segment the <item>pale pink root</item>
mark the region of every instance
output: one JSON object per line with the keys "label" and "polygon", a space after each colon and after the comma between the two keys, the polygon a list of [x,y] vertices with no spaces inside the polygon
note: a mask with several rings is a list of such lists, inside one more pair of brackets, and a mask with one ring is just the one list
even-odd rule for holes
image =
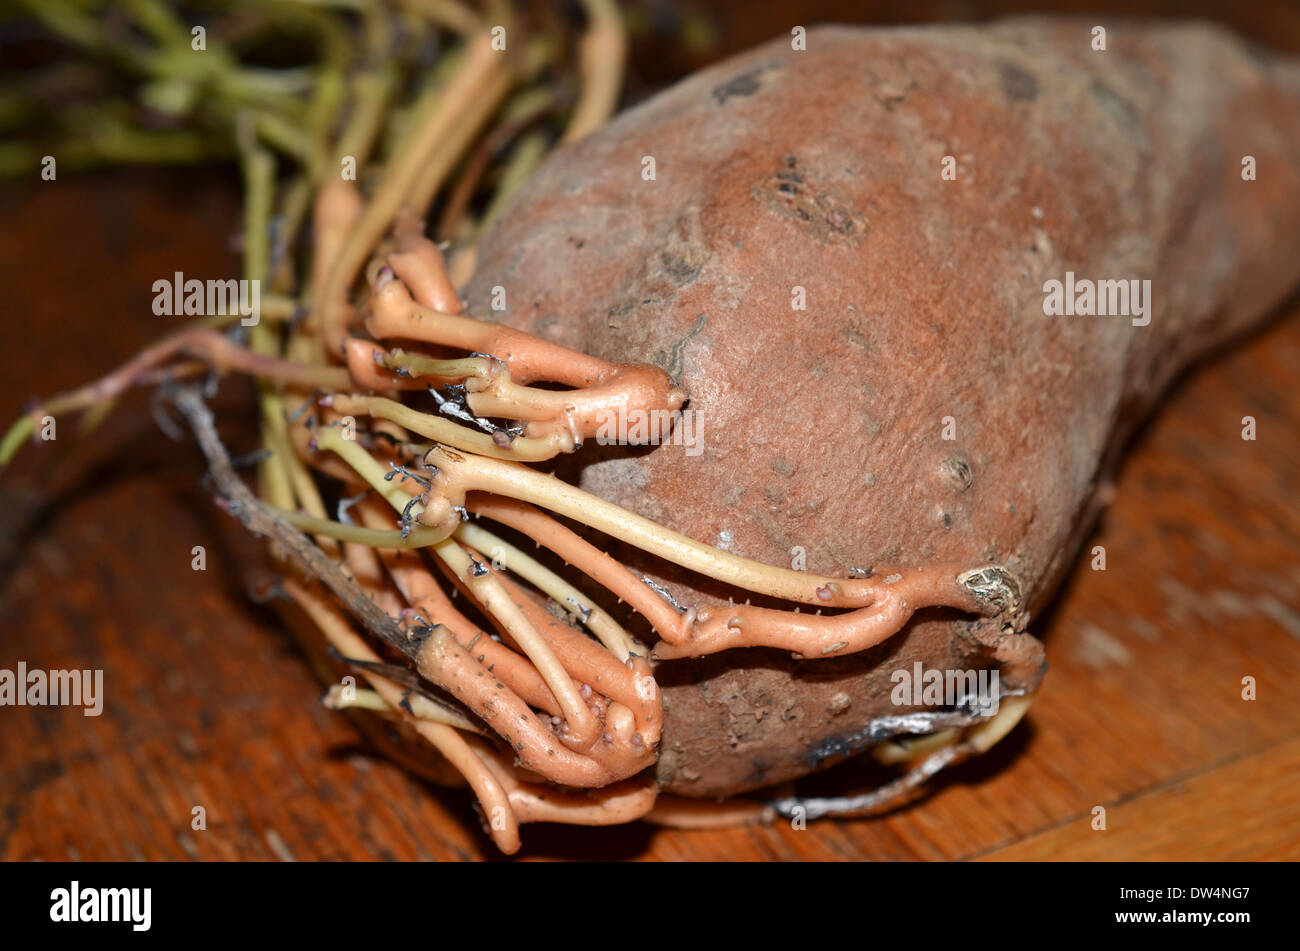
{"label": "pale pink root", "polygon": [[675,411],[684,404],[684,393],[667,386],[667,378],[659,368],[645,365],[619,365],[607,378],[576,390],[560,391],[545,390],[519,385],[503,376],[486,383],[478,381],[468,387],[467,403],[477,416],[523,420],[525,435],[531,438],[544,438],[558,432],[569,434],[576,442],[617,431],[619,420],[624,421],[624,429],[637,412],[656,410]]}
{"label": "pale pink root", "polygon": [[360,389],[381,392],[426,390],[433,378],[403,376],[378,364],[376,358],[385,354],[388,349],[378,346],[373,342],[354,337],[347,337],[344,342],[344,356],[348,371],[354,384]]}
{"label": "pale pink root", "polygon": [[[410,339],[495,356],[502,366],[502,371],[466,380],[467,404],[476,415],[524,421],[524,435],[531,439],[567,438],[576,444],[593,437],[637,411],[652,409],[671,411],[679,410],[687,398],[663,371],[649,365],[608,363],[499,324],[430,309],[416,302],[402,280],[391,280],[373,288],[368,328],[375,339]],[[358,343],[346,345],[349,370],[358,384],[372,388],[414,389],[418,382],[374,365],[375,350]],[[578,389],[558,392],[527,386],[538,381],[561,383]]]}
{"label": "pale pink root", "polygon": [[312,297],[318,307],[331,270],[348,234],[362,215],[364,204],[360,191],[354,183],[327,175],[316,194],[314,213],[314,252],[312,262],[311,287]]}
{"label": "pale pink root", "polygon": [[[565,667],[581,680],[608,697],[626,705],[641,705],[643,701],[636,693],[631,683],[636,671],[648,674],[649,670],[644,658],[630,658],[627,663],[621,662],[603,646],[546,609],[544,597],[528,590],[503,573],[498,573],[498,580],[547,642]],[[646,706],[646,713],[653,718],[656,710]]]}
{"label": "pale pink root", "polygon": [[[435,490],[420,518],[421,524],[453,530],[459,522],[457,507],[464,507],[468,493],[478,491],[539,505],[582,521],[584,509],[601,501],[564,482],[543,476],[518,462],[468,454],[439,443],[425,456],[426,465],[436,468]],[[885,576],[885,580],[865,579],[829,579],[815,574],[756,565],[765,575],[751,590],[777,598],[820,608],[860,608],[875,605],[882,591],[908,591],[919,608],[921,603],[949,605],[982,612],[987,607],[958,582],[959,570],[945,566],[913,569]],[[676,536],[682,546],[692,546],[712,555],[717,550],[621,509],[625,542],[637,545],[639,531],[659,537]],[[727,584],[730,575],[722,568],[716,575],[701,567],[700,572]],[[643,550],[654,553],[654,546],[642,545]]]}
{"label": "pale pink root", "polygon": [[[410,339],[494,356],[504,363],[508,371],[490,379],[477,379],[467,382],[469,407],[478,415],[524,420],[528,437],[544,437],[560,431],[572,435],[576,441],[593,437],[618,414],[643,409],[679,410],[686,397],[659,368],[644,365],[611,364],[499,324],[439,312],[417,304],[401,281],[392,281],[376,289],[371,298],[371,314],[367,326],[375,339]],[[526,384],[542,381],[564,384],[579,389],[560,392],[531,388]]]}
{"label": "pale pink root", "polygon": [[[397,587],[415,612],[424,613],[426,622],[450,621],[449,629],[469,655],[476,658],[479,669],[476,681],[458,681],[456,691],[443,681],[436,681],[474,709],[464,694],[482,699],[482,674],[487,671],[508,690],[496,690],[492,700],[524,710],[523,703],[541,708],[556,717],[560,706],[530,661],[482,633],[456,610],[415,553],[384,550],[378,553]],[[662,713],[653,702],[640,722],[631,713],[604,726],[617,734],[589,755],[616,779],[634,774],[653,762],[653,755],[647,756],[646,743],[657,744]],[[552,633],[549,640],[566,669],[574,667],[588,671],[588,680],[615,685],[615,693],[631,701],[637,694],[617,689],[619,682],[629,675],[649,678],[649,668],[643,659],[638,667],[626,668],[598,646],[575,634],[576,638],[596,649],[592,652]],[[354,507],[362,522],[373,527],[386,519],[379,496],[370,496]],[[558,778],[548,770],[540,748],[532,758],[519,751],[517,743],[502,735],[520,754],[522,764],[548,779]],[[543,611],[534,614],[531,603],[520,603],[531,623],[540,628],[556,621]],[[528,602],[520,590],[507,591],[513,599]]]}
{"label": "pale pink root", "polygon": [[[603,725],[607,736],[588,750],[573,752],[590,757],[617,778],[630,776],[652,764],[662,729],[662,709],[658,690],[647,662],[640,657],[629,667],[617,661],[607,651],[552,616],[506,576],[498,579],[535,629],[547,641],[566,671],[613,702],[605,707]],[[467,629],[456,638],[476,660],[530,706],[539,707],[555,718],[561,716],[559,705],[532,664],[523,656],[478,631],[466,640]],[[414,603],[417,608],[429,607],[432,620],[448,616],[459,618],[469,628],[474,627],[457,612],[447,610],[451,602],[427,573],[418,581],[418,590],[425,595]],[[530,768],[547,779],[555,779],[546,769]],[[454,583],[463,584],[452,574]]]}
{"label": "pale pink root", "polygon": [[529,504],[506,497],[471,491],[466,497],[466,506],[470,511],[521,532],[585,573],[645,617],[660,636],[666,638],[674,634],[679,638],[684,634],[683,616],[619,561],[590,543],[555,519]]}
{"label": "pale pink root", "polygon": [[460,314],[464,312],[464,305],[448,275],[443,255],[436,244],[424,235],[423,222],[407,209],[399,214],[394,227],[397,250],[389,254],[387,260],[396,275],[410,291],[413,299],[423,306],[448,314]]}
{"label": "pale pink root", "polygon": [[[461,645],[530,706],[542,709],[552,715],[560,714],[560,706],[542,677],[528,659],[493,639],[466,618],[452,603],[415,551],[381,550],[380,555],[396,585],[412,610],[431,624],[441,624],[450,629]],[[387,527],[382,524],[388,517],[377,519],[362,513],[368,527]]]}
{"label": "pale pink root", "polygon": [[896,577],[892,584],[879,583],[873,587],[874,601],[870,606],[832,616],[743,605],[707,606],[698,609],[682,640],[660,642],[653,650],[654,657],[665,659],[702,656],[734,648],[761,646],[788,650],[805,657],[816,658],[857,652],[875,646],[899,631],[917,609],[943,605],[980,613],[981,605],[957,582],[958,568],[931,568]]}
{"label": "pale pink root", "polygon": [[296,455],[309,466],[343,483],[347,495],[354,495],[361,487],[368,488],[362,481],[356,471],[344,461],[331,452],[317,452],[313,430],[306,423],[314,416],[319,427],[337,424],[344,416],[327,406],[318,405],[297,421],[288,423],[289,440]]}
{"label": "pale pink root", "polygon": [[[344,285],[333,295],[334,299],[326,299],[333,273],[349,237],[364,213],[365,201],[355,183],[328,176],[317,192],[314,211],[315,250],[312,261],[311,286],[312,310],[307,322],[308,327],[318,334],[329,329],[323,326],[327,319],[341,328],[351,326],[357,315],[348,298],[348,285]],[[322,336],[320,345],[323,352],[328,347]]]}
{"label": "pale pink root", "polygon": [[393,281],[376,290],[371,299],[371,315],[366,323],[375,339],[403,338],[480,353],[490,353],[506,363],[514,381],[521,384],[548,381],[574,386],[587,386],[608,378],[616,366],[503,325],[436,311],[416,303],[401,281]]}
{"label": "pale pink root", "polygon": [[736,798],[719,801],[693,800],[680,797],[661,795],[652,810],[642,818],[653,824],[672,828],[701,830],[729,828],[770,822],[773,814],[770,808],[759,802]]}
{"label": "pale pink root", "polygon": [[[97,381],[61,397],[58,402],[65,409],[82,409],[95,404],[112,400],[133,386],[143,382],[158,382],[161,367],[177,357],[195,358],[216,373],[223,375],[233,370],[286,385],[310,389],[317,386],[347,387],[347,374],[342,368],[310,366],[255,352],[240,346],[216,330],[205,327],[196,327],[173,334],[148,347],[114,371]],[[38,420],[44,411],[38,406],[31,414]]]}
{"label": "pale pink root", "polygon": [[508,795],[509,801],[520,822],[552,822],[573,825],[596,826],[619,825],[635,821],[651,813],[658,795],[658,786],[651,776],[638,777],[592,790],[563,790],[550,786],[522,781],[514,770],[498,756],[488,756],[485,752],[484,759]]}
{"label": "pale pink root", "polygon": [[550,728],[516,695],[492,673],[486,670],[455,638],[446,627],[436,626],[416,655],[416,667],[421,676],[442,687],[463,703],[512,747],[523,767],[562,784],[578,787],[599,787],[626,777],[613,772],[591,757],[576,753],[560,742]]}
{"label": "pale pink root", "polygon": [[[603,734],[590,744],[563,732],[558,739],[577,754],[590,757],[619,779],[628,777],[653,764],[662,730],[662,699],[646,658],[631,658],[627,664],[619,662],[605,648],[550,614],[537,598],[509,578],[493,569],[499,583],[533,628],[545,640],[568,675],[580,686],[584,683],[594,691],[587,703],[600,714]],[[444,567],[444,572],[467,597],[473,597],[463,580]],[[508,630],[492,617],[503,639],[517,648]],[[545,769],[535,770],[547,779],[555,779]],[[547,711],[559,718],[558,703]],[[469,653],[480,653],[481,639]],[[481,563],[488,563],[479,553],[473,552]]]}
{"label": "pale pink root", "polygon": [[[770,569],[770,579],[750,580],[755,591],[825,609],[849,607],[860,609],[832,616],[749,606],[710,606],[688,610],[677,623],[662,617],[662,641],[654,655],[664,659],[708,654],[734,647],[771,646],[814,657],[857,651],[875,645],[901,628],[915,610],[931,606],[950,606],[977,613],[990,613],[995,604],[978,596],[961,579],[976,572],[962,572],[955,566],[939,566],[892,573],[879,579],[829,579],[781,569]],[[510,462],[478,457],[468,457],[445,446],[437,446],[426,456],[426,464],[436,467],[435,490],[420,518],[425,525],[453,525],[457,506],[463,506],[470,492],[483,491],[554,506],[557,510],[577,517],[589,498],[573,488]],[[974,582],[991,589],[1004,582],[1005,570],[990,566],[994,577]],[[575,552],[582,567],[597,567],[601,559]],[[645,521],[625,512],[626,524],[634,528]],[[726,581],[729,571],[719,566],[716,578]],[[681,546],[700,544],[679,535]],[[552,529],[541,538],[560,537]]]}
{"label": "pale pink root", "polygon": [[483,760],[458,731],[448,725],[412,718],[411,723],[415,730],[433,745],[464,776],[474,792],[488,821],[488,830],[494,842],[504,854],[512,854],[520,849],[519,820],[515,813],[508,793],[494,773],[485,767]]}
{"label": "pale pink root", "polygon": [[588,826],[620,825],[635,821],[648,814],[655,804],[659,789],[649,777],[627,780],[594,790],[564,791],[553,787],[522,783],[507,793],[520,822],[550,822]]}
{"label": "pale pink root", "polygon": [[[654,656],[666,659],[707,654],[734,647],[763,646],[783,648],[813,657],[847,653],[871,647],[897,632],[918,607],[943,605],[978,611],[980,606],[956,580],[956,568],[931,569],[900,577],[892,585],[880,581],[869,588],[875,600],[869,607],[832,617],[747,606],[707,607],[686,615],[680,614],[618,562],[543,513],[522,502],[474,491],[465,497],[470,510],[525,533],[621,597],[646,616],[664,641],[654,649]],[[831,599],[862,595],[857,589],[866,582],[845,582],[854,591],[827,592]]]}
{"label": "pale pink root", "polygon": [[[360,544],[344,542],[343,546],[347,565],[356,581],[388,615],[399,616],[404,606],[397,592],[390,586],[378,553],[374,548]],[[369,494],[353,508],[354,513],[362,515],[364,520],[371,524],[383,524],[387,528],[392,519],[387,516],[387,504],[378,494]]]}
{"label": "pale pink root", "polygon": [[[490,830],[494,843],[506,853],[511,854],[520,847],[519,825],[506,791],[495,772],[478,757],[455,729],[447,725],[419,719],[406,712],[402,705],[404,689],[374,672],[362,670],[361,674],[397,714],[438,751],[462,774],[477,797],[485,813],[500,817]],[[336,607],[291,579],[284,578],[281,586],[316,625],[339,652],[348,657],[372,663],[380,660]]]}
{"label": "pale pink root", "polygon": [[470,386],[478,384],[480,380],[491,380],[493,375],[491,367],[502,365],[495,361],[487,361],[489,369],[468,375],[453,375],[443,376],[432,374],[404,375],[379,363],[380,359],[388,355],[390,350],[371,341],[349,336],[344,342],[344,358],[353,381],[358,388],[379,391],[419,391],[446,384],[465,383]]}
{"label": "pale pink root", "polygon": [[653,764],[662,731],[662,699],[648,661],[641,657],[631,657],[624,663],[617,660],[609,651],[563,621],[554,617],[526,591],[505,576],[500,581],[540,635],[546,640],[567,671],[613,702],[606,711],[605,722],[606,739],[589,754],[606,762],[626,776]]}
{"label": "pale pink root", "polygon": [[464,287],[473,276],[478,256],[478,245],[470,245],[462,246],[453,252],[448,263],[448,275],[454,286]]}
{"label": "pale pink root", "polygon": [[459,584],[469,591],[472,598],[504,633],[513,634],[512,646],[529,656],[543,674],[564,711],[559,730],[563,744],[580,753],[588,752],[602,736],[603,728],[599,714],[588,700],[582,697],[580,688],[541,636],[533,627],[501,582],[500,575],[485,567],[485,560],[477,558],[469,549],[456,546],[454,553],[449,549],[439,553],[440,560],[451,565]]}

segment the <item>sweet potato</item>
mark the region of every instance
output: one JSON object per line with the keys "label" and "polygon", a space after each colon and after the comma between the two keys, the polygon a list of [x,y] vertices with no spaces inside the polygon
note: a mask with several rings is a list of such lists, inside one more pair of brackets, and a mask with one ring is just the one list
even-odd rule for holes
{"label": "sweet potato", "polygon": [[[1006,688],[1033,691],[1043,667],[1038,643],[1027,632],[1076,556],[1127,437],[1179,372],[1261,320],[1300,276],[1300,71],[1205,25],[1124,24],[1111,30],[1105,52],[1093,49],[1090,22],[1021,20],[984,27],[809,30],[804,51],[785,37],[697,74],[552,157],[487,235],[467,295],[472,313],[488,315],[496,286],[505,289],[506,310],[493,318],[608,360],[656,362],[685,386],[703,438],[702,456],[674,444],[631,456],[587,448],[577,461],[582,487],[692,536],[759,560],[785,565],[803,549],[808,570],[843,576],[857,567],[1000,562],[1018,579],[1024,606],[1008,632],[950,611],[923,611],[897,636],[862,654],[821,661],[758,648],[659,664],[666,719],[658,776],[667,791],[700,798],[737,793],[807,774],[875,743],[901,709],[890,701],[891,672],[921,660],[928,668],[1001,664]],[[1151,281],[1148,315],[1048,316],[1044,290],[1071,272],[1078,281]],[[628,549],[618,554],[692,604],[727,595]]]}

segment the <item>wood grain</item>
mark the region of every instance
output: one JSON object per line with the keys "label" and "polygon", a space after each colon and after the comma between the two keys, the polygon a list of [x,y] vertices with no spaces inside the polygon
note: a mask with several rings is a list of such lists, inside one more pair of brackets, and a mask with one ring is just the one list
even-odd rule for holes
{"label": "wood grain", "polygon": [[1104,829],[1091,813],[989,853],[984,859],[1049,861],[1065,857],[1082,860],[1106,860],[1121,854],[1126,859],[1174,861],[1205,860],[1293,859],[1300,854],[1300,789],[1293,780],[1300,772],[1300,741],[1292,741],[1233,759],[1187,777],[1171,777],[1155,788],[1121,799],[1106,808]]}

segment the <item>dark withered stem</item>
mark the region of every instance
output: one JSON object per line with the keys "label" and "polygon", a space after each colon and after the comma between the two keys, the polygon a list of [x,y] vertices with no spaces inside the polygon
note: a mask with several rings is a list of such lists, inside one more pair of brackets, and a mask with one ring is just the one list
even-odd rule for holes
{"label": "dark withered stem", "polygon": [[394,617],[387,614],[306,535],[275,514],[256,498],[234,471],[230,457],[216,431],[213,417],[198,389],[193,387],[171,387],[171,400],[188,422],[208,463],[210,482],[215,491],[225,500],[228,511],[255,535],[269,537],[277,543],[283,553],[295,561],[332,592],[369,631],[407,656],[415,658],[423,639],[415,630],[408,634]]}

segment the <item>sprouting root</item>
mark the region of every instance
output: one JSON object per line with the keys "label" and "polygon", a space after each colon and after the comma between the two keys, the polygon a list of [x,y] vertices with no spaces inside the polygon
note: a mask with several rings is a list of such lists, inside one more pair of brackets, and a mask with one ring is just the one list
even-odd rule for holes
{"label": "sprouting root", "polygon": [[[347,696],[332,690],[328,703],[403,720],[461,774],[478,798],[488,832],[504,852],[518,850],[520,824],[539,821],[600,825],[641,819],[686,826],[760,820],[792,809],[789,803],[734,802],[712,807],[660,797],[652,776],[663,731],[663,705],[654,667],[661,662],[746,647],[775,647],[812,660],[865,650],[897,633],[918,609],[941,605],[987,616],[1016,614],[1019,595],[1013,575],[995,565],[934,565],[842,579],[768,565],[714,548],[542,473],[532,465],[578,449],[612,420],[681,410],[688,394],[656,366],[607,362],[466,313],[450,273],[473,260],[472,240],[451,266],[426,234],[421,212],[497,109],[526,78],[527,68],[491,47],[474,20],[459,71],[403,132],[404,151],[388,161],[369,199],[351,182],[309,174],[285,191],[315,186],[313,256],[301,289],[282,279],[244,342],[219,331],[230,314],[167,338],[94,384],[49,401],[21,418],[0,445],[0,464],[7,463],[44,413],[90,412],[111,404],[130,387],[212,372],[245,374],[259,382],[263,447],[255,498],[234,475],[207,413],[192,390],[172,397],[198,435],[224,505],[303,571],[287,572],[280,587],[368,686]],[[894,801],[943,765],[987,744],[995,728],[967,723],[936,730],[930,738],[881,746],[881,757],[920,764],[870,801],[813,805],[828,814],[861,811]],[[566,139],[585,134],[613,107],[624,42],[607,1],[587,0],[592,28],[581,50],[586,83]],[[728,585],[744,603],[699,604],[639,575],[599,546],[601,536],[631,545],[686,573]],[[265,232],[273,182],[270,153],[246,134],[239,141],[248,183],[250,235]],[[591,591],[603,592],[644,619],[652,647],[625,628]],[[365,112],[344,125],[338,145],[374,139],[375,116]],[[248,241],[245,274],[266,276],[268,248]],[[750,596],[790,604],[786,609],[753,605]],[[522,550],[521,537],[554,557]],[[518,107],[500,128],[518,127]]]}

